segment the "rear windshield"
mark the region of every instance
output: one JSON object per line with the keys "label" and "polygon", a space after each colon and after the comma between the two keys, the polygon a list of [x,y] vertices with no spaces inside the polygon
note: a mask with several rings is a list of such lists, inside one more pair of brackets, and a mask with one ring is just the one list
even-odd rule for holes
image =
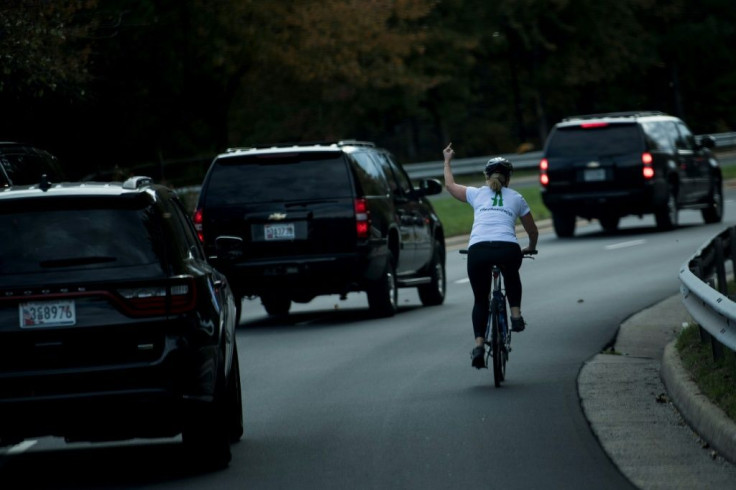
{"label": "rear windshield", "polygon": [[208,185],[206,198],[208,205],[248,204],[266,202],[306,201],[352,197],[352,184],[345,159],[340,152],[320,152],[318,153],[302,153],[225,158],[218,161],[213,168]]}
{"label": "rear windshield", "polygon": [[0,229],[5,237],[13,238],[0,240],[0,275],[37,272],[83,270],[160,264],[159,254],[162,249],[158,232],[159,226],[150,208],[139,209],[115,208],[92,209],[55,206],[55,209],[27,209],[15,211],[0,211]]}
{"label": "rear windshield", "polygon": [[612,124],[603,127],[585,128],[578,126],[558,128],[549,143],[546,152],[546,157],[604,156],[640,152],[643,148],[643,140],[637,124]]}

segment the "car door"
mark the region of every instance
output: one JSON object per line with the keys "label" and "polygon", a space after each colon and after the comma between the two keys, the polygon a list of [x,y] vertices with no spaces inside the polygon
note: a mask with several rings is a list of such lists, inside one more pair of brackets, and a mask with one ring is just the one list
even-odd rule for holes
{"label": "car door", "polygon": [[707,156],[697,145],[693,135],[684,123],[680,121],[675,123],[677,134],[675,144],[681,178],[680,200],[684,202],[693,202],[701,199],[708,193],[708,180],[709,164]]}
{"label": "car door", "polygon": [[382,152],[378,152],[372,155],[379,163],[384,170],[393,193],[398,215],[403,227],[411,231],[411,243],[405,246],[406,253],[411,257],[407,261],[408,271],[415,271],[421,268],[431,259],[432,249],[428,217],[425,217],[422,211],[423,207],[415,193],[410,180],[404,169],[387,154]]}

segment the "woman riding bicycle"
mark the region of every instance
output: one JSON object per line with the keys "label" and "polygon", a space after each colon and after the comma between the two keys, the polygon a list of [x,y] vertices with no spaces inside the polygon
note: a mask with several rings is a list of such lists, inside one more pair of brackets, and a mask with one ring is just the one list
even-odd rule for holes
{"label": "woman riding bicycle", "polygon": [[[519,332],[524,330],[525,324],[521,311],[522,286],[519,273],[524,253],[536,251],[538,231],[529,207],[524,198],[516,191],[508,188],[513,167],[509,161],[501,157],[491,158],[483,169],[487,185],[479,188],[456,184],[451,167],[454,151],[451,143],[443,150],[445,185],[449,193],[459,201],[468,203],[474,208],[474,218],[468,246],[467,270],[474,297],[472,320],[476,345],[471,354],[473,367],[480,368],[485,367],[484,354],[484,341],[489,312],[489,295],[491,287],[491,272],[493,265],[498,265],[503,275],[506,288],[506,294],[510,308],[512,331]],[[518,217],[529,238],[529,245],[522,250],[516,237],[515,226]]]}

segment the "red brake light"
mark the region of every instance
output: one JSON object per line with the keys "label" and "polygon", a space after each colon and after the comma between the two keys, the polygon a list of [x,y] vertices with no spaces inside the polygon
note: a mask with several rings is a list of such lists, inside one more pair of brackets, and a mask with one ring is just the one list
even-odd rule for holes
{"label": "red brake light", "polygon": [[203,216],[202,209],[196,209],[193,215],[193,221],[196,232],[198,237],[201,242],[204,242],[203,229]]}
{"label": "red brake light", "polygon": [[603,122],[597,122],[593,123],[585,123],[581,124],[581,128],[586,129],[598,128],[605,127],[606,127],[610,124]]}
{"label": "red brake light", "polygon": [[653,159],[652,155],[648,152],[644,152],[641,157],[643,165],[642,173],[644,178],[648,180],[653,178],[655,173],[653,166],[652,168]]}
{"label": "red brake light", "polygon": [[369,213],[366,200],[362,198],[360,199],[356,199],[354,203],[356,226],[356,233],[358,238],[368,238],[369,234],[370,224]]}
{"label": "red brake light", "polygon": [[540,181],[541,185],[546,187],[549,183],[549,177],[547,173],[549,165],[547,158],[543,158],[540,162],[539,166],[540,170]]}
{"label": "red brake light", "polygon": [[127,314],[134,316],[149,316],[181,313],[193,309],[196,303],[196,291],[194,281],[190,276],[183,278],[177,278],[168,284],[148,285],[143,285],[139,287],[120,288],[116,291],[123,301],[122,305]]}

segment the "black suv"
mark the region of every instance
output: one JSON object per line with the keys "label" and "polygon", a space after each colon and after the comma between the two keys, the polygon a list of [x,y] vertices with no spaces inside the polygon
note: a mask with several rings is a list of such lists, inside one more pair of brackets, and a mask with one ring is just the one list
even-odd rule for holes
{"label": "black suv", "polygon": [[29,185],[39,183],[43,174],[51,182],[60,182],[66,180],[64,173],[56,157],[44,150],[24,144],[12,142],[0,142],[0,188],[16,185]]}
{"label": "black suv", "polygon": [[134,177],[123,183],[68,183],[10,187],[0,191],[0,338],[0,445],[14,444],[29,437],[58,436],[71,441],[99,441],[145,437],[172,437],[180,433],[197,462],[222,467],[230,460],[230,443],[240,438],[243,432],[242,403],[238,357],[234,334],[239,310],[226,278],[208,263],[190,219],[173,190],[153,184],[146,177]]}
{"label": "black suv", "polygon": [[445,244],[442,225],[426,196],[442,192],[442,186],[437,180],[425,179],[415,188],[404,170],[387,151],[365,142],[344,141],[328,143],[233,149],[215,158],[204,180],[194,216],[194,222],[209,258],[217,268],[227,275],[234,289],[242,296],[259,296],[268,313],[274,315],[287,314],[292,302],[310,302],[316,295],[337,294],[344,296],[350,291],[366,291],[371,311],[380,316],[392,316],[397,308],[397,287],[417,287],[423,305],[441,305],[445,295]]}
{"label": "black suv", "polygon": [[616,231],[621,216],[654,214],[658,228],[668,230],[677,227],[678,209],[701,209],[704,222],[711,223],[722,221],[723,197],[721,168],[710,150],[716,142],[709,135],[698,141],[681,119],[652,111],[597,114],[566,118],[555,126],[546,141],[543,158],[540,163],[540,178],[543,202],[551,211],[556,234],[561,238],[574,235],[576,217],[598,220],[605,231]]}

